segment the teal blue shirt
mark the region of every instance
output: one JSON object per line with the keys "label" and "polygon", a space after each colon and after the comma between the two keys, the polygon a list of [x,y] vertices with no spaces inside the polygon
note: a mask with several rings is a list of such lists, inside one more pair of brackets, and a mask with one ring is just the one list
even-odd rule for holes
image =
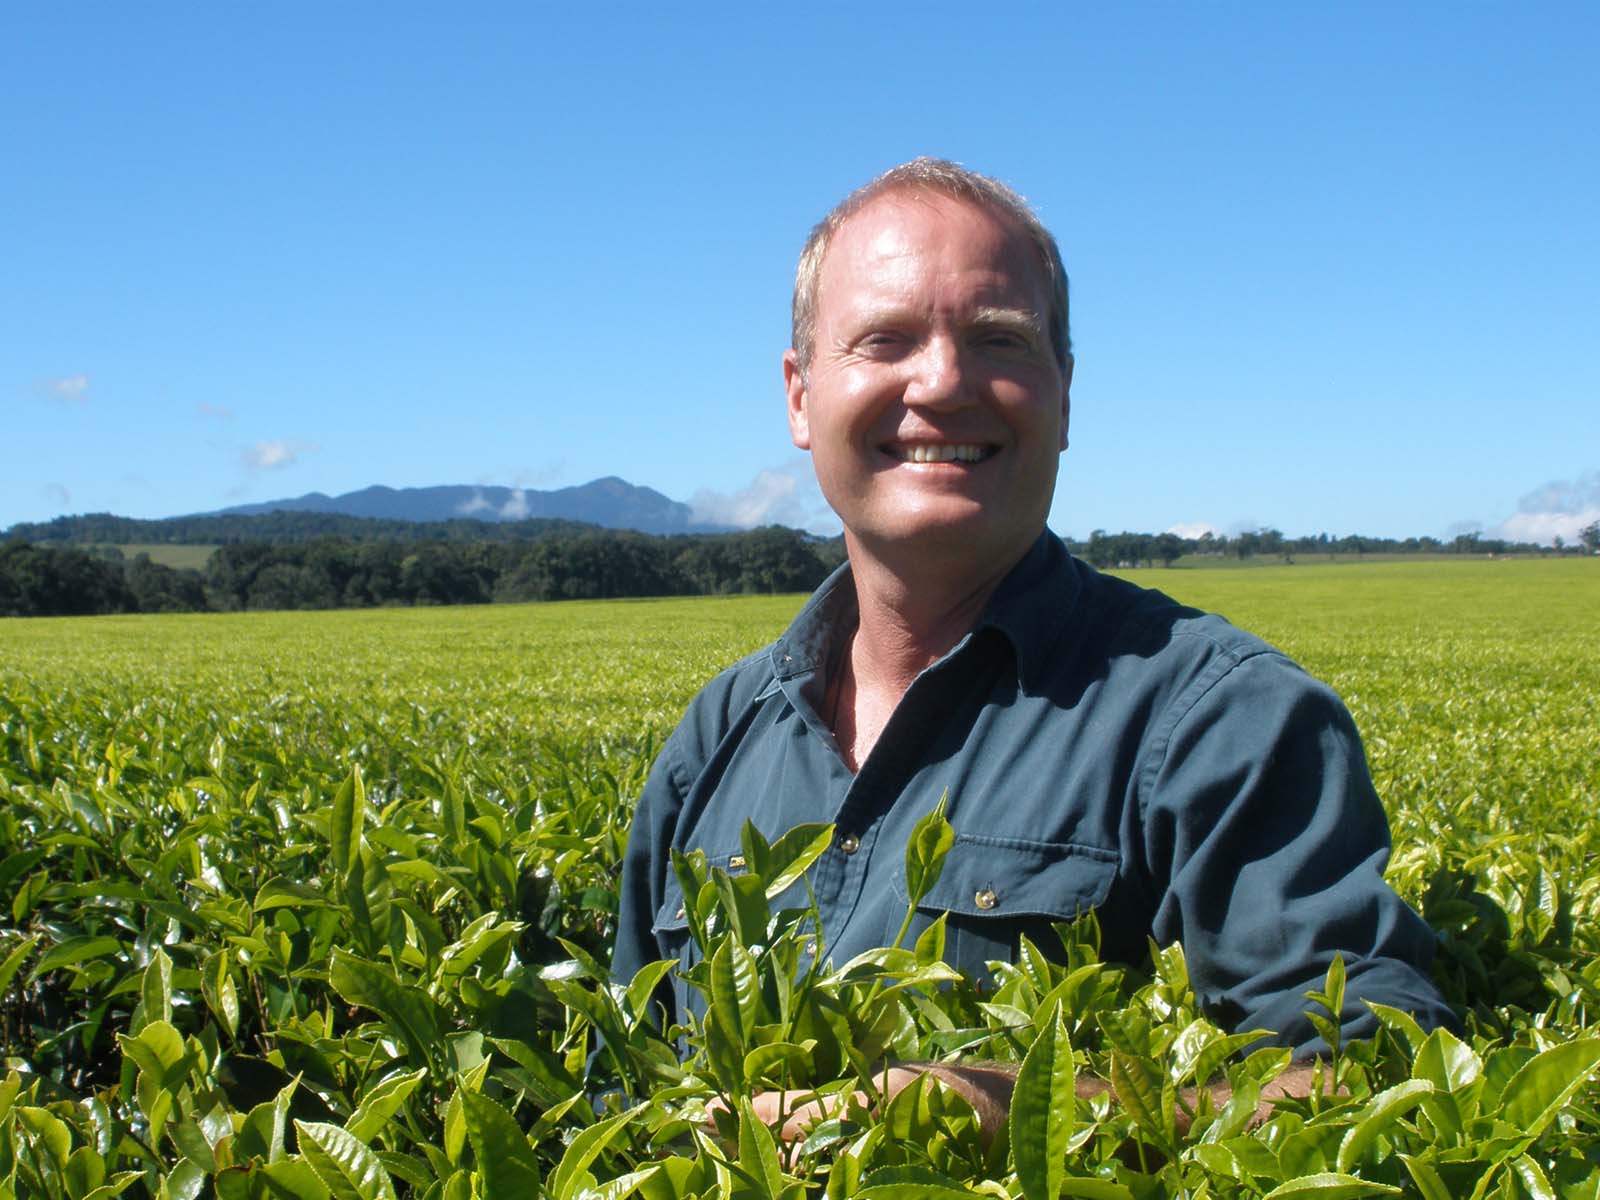
{"label": "teal blue shirt", "polygon": [[[1046,532],[1002,583],[973,630],[912,683],[858,773],[851,773],[819,711],[836,642],[856,625],[855,591],[847,566],[826,581],[778,641],[727,669],[699,694],[660,754],[641,796],[624,862],[613,976],[625,980],[652,959],[689,960],[690,946],[668,849],[700,849],[721,866],[740,853],[740,831],[747,817],[770,839],[801,822],[833,822],[837,839],[810,872],[828,954],[837,963],[893,940],[907,909],[903,854],[912,826],[945,795],[957,840],[913,930],[947,912],[946,959],[981,980],[990,960],[1010,960],[1022,933],[1051,948],[1050,924],[1095,909],[1107,959],[1141,963],[1148,941],[1182,943],[1197,997],[1228,1028],[1272,1030],[1276,1041],[1307,1053],[1321,1046],[1302,1012],[1336,952],[1347,965],[1346,1037],[1374,1031],[1366,999],[1399,1007],[1431,1025],[1454,1021],[1428,975],[1434,934],[1383,881],[1390,834],[1350,715],[1334,693],[1270,646],[1221,620],[1087,567]],[[682,1008],[692,997],[679,981],[671,1001]]]}

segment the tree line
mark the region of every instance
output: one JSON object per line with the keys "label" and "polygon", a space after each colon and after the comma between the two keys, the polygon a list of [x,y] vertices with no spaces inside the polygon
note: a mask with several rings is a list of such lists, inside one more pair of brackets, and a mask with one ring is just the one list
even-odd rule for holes
{"label": "tree line", "polygon": [[777,526],[733,534],[657,536],[580,526],[577,533],[564,532],[524,541],[380,540],[242,541],[219,545],[201,569],[177,568],[154,562],[144,553],[129,558],[114,547],[86,548],[11,540],[0,546],[0,616],[32,616],[112,613],[344,608],[806,591],[815,588],[843,558],[842,544]]}
{"label": "tree line", "polygon": [[[1207,533],[1197,538],[1185,538],[1170,532],[1159,534],[1094,531],[1086,543],[1069,543],[1073,551],[1097,567],[1168,566],[1189,555],[1246,559],[1261,557],[1293,562],[1296,557],[1383,554],[1451,554],[1492,555],[1549,553],[1549,548],[1534,543],[1484,537],[1477,533],[1462,534],[1448,541],[1426,536],[1397,539],[1351,535],[1337,538],[1325,533],[1292,538],[1275,529],[1264,528],[1231,536]],[[1600,521],[1580,531],[1581,543],[1590,551],[1600,550]],[[1555,541],[1556,553],[1570,549],[1559,536]]]}
{"label": "tree line", "polygon": [[[201,569],[175,568],[108,546],[74,544],[88,532],[128,534],[126,528],[91,517],[52,522],[57,537],[34,541],[17,535],[28,526],[15,527],[0,548],[0,617],[110,613],[342,608],[809,591],[844,559],[841,539],[823,540],[780,526],[726,534],[650,535],[559,521],[410,523],[313,514],[277,514],[219,519],[257,524],[257,536],[221,542]],[[1185,556],[1283,559],[1394,553],[1508,554],[1549,552],[1545,547],[1466,534],[1447,542],[1432,538],[1290,537],[1263,528],[1233,536],[1093,532],[1086,542],[1067,541],[1070,549],[1097,567],[1171,566]],[[147,539],[152,525],[175,524],[186,540],[201,531],[217,533],[216,518],[194,518],[194,523],[132,522]],[[1599,522],[1582,531],[1581,540],[1589,551],[1600,550]],[[319,532],[326,522],[353,527],[358,536],[332,536]],[[520,539],[507,532],[523,525]]]}

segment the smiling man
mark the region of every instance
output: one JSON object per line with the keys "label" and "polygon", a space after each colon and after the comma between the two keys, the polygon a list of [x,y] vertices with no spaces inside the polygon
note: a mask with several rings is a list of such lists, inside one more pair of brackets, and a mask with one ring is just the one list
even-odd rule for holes
{"label": "smiling man", "polygon": [[[1302,1010],[1336,953],[1347,967],[1346,1036],[1373,1031],[1368,999],[1399,1007],[1433,1025],[1453,1018],[1426,974],[1434,937],[1382,879],[1390,839],[1354,726],[1338,697],[1274,649],[1220,620],[1097,572],[1071,557],[1045,524],[1067,435],[1072,367],[1066,278],[1055,241],[1015,192],[948,162],[920,159],[893,169],[848,197],[813,230],[796,274],[793,345],[783,360],[790,430],[843,523],[849,563],[824,584],[778,641],[725,671],[699,695],[659,757],[640,801],[625,860],[613,975],[624,981],[648,961],[692,955],[669,851],[703,849],[712,863],[735,867],[746,818],[770,838],[806,821],[833,822],[838,837],[810,873],[828,954],[837,962],[893,940],[907,907],[902,857],[912,826],[944,796],[957,839],[912,931],[945,914],[947,959],[980,981],[1028,935],[1043,948],[1054,945],[1050,925],[1095,910],[1106,958],[1142,962],[1149,940],[1183,943],[1197,997],[1219,1021],[1312,1054],[1322,1046]],[[984,1072],[958,1081],[939,1074],[994,1099]],[[666,1001],[681,1011],[693,998],[680,981]]]}

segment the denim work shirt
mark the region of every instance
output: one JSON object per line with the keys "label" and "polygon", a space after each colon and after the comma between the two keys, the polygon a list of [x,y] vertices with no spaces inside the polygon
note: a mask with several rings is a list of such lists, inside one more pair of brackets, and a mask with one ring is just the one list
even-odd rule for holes
{"label": "denim work shirt", "polygon": [[[913,936],[939,913],[947,913],[946,960],[982,980],[989,960],[1011,960],[1023,932],[1047,952],[1058,946],[1049,926],[1095,909],[1106,960],[1144,963],[1148,941],[1182,943],[1197,999],[1225,1027],[1273,1032],[1272,1040],[1308,1054],[1324,1047],[1302,1013],[1336,952],[1347,966],[1344,1036],[1370,1036],[1376,1025],[1364,999],[1410,1011],[1427,1026],[1455,1022],[1427,973],[1435,936],[1383,880],[1390,835],[1351,717],[1335,694],[1275,649],[1223,621],[1087,567],[1046,531],[1000,585],[974,629],[912,683],[855,775],[819,712],[836,646],[856,625],[856,598],[848,565],[826,580],[779,640],[724,671],[699,694],[660,754],[639,801],[624,861],[613,977],[624,982],[650,960],[693,960],[670,850],[703,849],[712,865],[737,866],[746,818],[771,840],[803,821],[835,823],[836,840],[809,872],[828,956],[837,964],[894,939],[908,907],[903,854],[912,828],[944,795],[956,841],[912,928]],[[681,1016],[692,995],[679,979],[671,998]]]}

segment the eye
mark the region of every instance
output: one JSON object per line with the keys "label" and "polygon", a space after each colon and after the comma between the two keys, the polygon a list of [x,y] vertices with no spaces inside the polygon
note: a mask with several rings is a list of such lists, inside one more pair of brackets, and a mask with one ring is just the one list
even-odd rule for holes
{"label": "eye", "polygon": [[856,347],[859,352],[879,356],[900,351],[906,343],[906,337],[897,331],[886,329],[869,331],[857,340]]}
{"label": "eye", "polygon": [[1003,328],[990,328],[980,332],[975,340],[978,345],[984,348],[1011,353],[1024,353],[1032,350],[1032,340],[1025,334],[1015,330]]}

